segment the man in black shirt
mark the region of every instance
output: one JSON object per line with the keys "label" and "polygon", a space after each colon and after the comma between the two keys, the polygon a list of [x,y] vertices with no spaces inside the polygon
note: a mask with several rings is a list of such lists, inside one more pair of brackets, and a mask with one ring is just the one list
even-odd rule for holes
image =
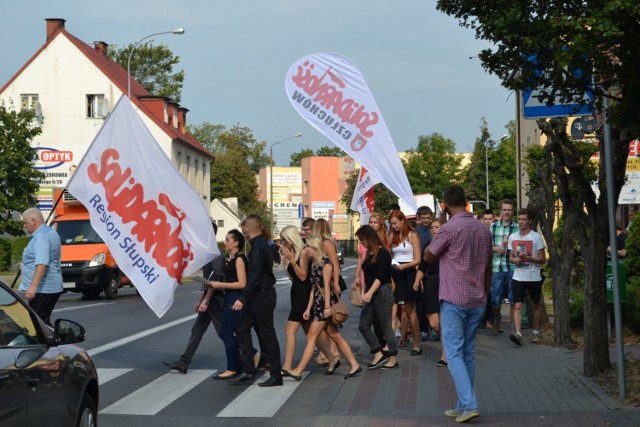
{"label": "man in black shirt", "polygon": [[251,249],[248,256],[247,279],[247,284],[241,295],[231,308],[235,310],[244,310],[237,324],[236,333],[241,353],[243,374],[229,383],[243,385],[252,384],[255,378],[256,370],[253,360],[253,346],[251,334],[251,328],[255,329],[260,345],[261,350],[267,355],[269,362],[270,378],[258,385],[264,387],[279,386],[283,384],[281,371],[280,350],[279,344],[274,326],[274,318],[273,313],[276,306],[277,295],[274,287],[276,279],[273,273],[273,254],[266,239],[263,234],[264,227],[261,219],[256,215],[250,215],[244,222],[243,231],[250,241]]}

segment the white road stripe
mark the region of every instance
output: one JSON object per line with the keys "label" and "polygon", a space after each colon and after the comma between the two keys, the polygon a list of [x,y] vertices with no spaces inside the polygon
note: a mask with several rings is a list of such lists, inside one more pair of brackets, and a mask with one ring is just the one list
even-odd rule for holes
{"label": "white road stripe", "polygon": [[89,355],[94,356],[106,351],[108,351],[131,342],[145,337],[183,323],[195,319],[196,314],[190,315],[156,327],[151,328],[132,335],[92,349],[88,350]]}
{"label": "white road stripe", "polygon": [[100,414],[143,415],[154,415],[179,398],[216,372],[215,370],[189,370],[187,374],[182,374],[170,372],[160,377],[154,381],[139,389],[101,411]]}
{"label": "white road stripe", "polygon": [[[257,386],[257,383],[268,378],[266,374],[254,384],[250,386],[219,413],[216,417],[273,417],[277,412],[294,392],[301,383],[289,377],[284,378],[283,386],[265,388]],[[309,372],[305,371],[302,375],[305,379]]]}
{"label": "white road stripe", "polygon": [[106,302],[104,303],[99,303],[84,305],[67,307],[63,308],[55,309],[54,308],[53,313],[68,311],[76,310],[81,309],[94,307],[108,305],[115,304],[115,302],[111,302],[107,303]]}
{"label": "white road stripe", "polygon": [[134,369],[102,368],[97,368],[99,383],[101,385],[106,383],[112,380],[133,370]]}

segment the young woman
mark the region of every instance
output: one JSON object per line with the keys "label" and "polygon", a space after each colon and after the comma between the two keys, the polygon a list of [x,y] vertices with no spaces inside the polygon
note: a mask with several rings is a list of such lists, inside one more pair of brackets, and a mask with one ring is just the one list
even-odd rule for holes
{"label": "young woman", "polygon": [[233,310],[231,308],[240,295],[246,284],[246,273],[247,259],[245,255],[241,253],[245,243],[245,238],[241,232],[235,229],[230,231],[225,237],[224,246],[228,258],[223,271],[222,281],[212,281],[207,284],[214,289],[222,289],[225,293],[224,307],[221,319],[221,338],[224,343],[227,360],[227,369],[223,372],[217,374],[212,378],[217,379],[228,379],[235,376],[240,371],[239,358],[239,347],[235,332],[237,322],[242,312]]}
{"label": "young woman", "polygon": [[401,327],[401,338],[400,347],[406,347],[409,342],[408,337],[408,328],[410,325],[413,338],[413,348],[410,354],[414,356],[422,354],[420,343],[420,331],[419,322],[415,308],[415,293],[413,289],[417,267],[421,260],[419,236],[410,226],[406,217],[400,210],[394,210],[389,217],[391,227],[391,249],[393,256],[392,264],[393,268],[393,278],[395,282],[395,288],[394,297],[402,316]]}
{"label": "young woman", "polygon": [[[370,216],[368,225],[371,226],[378,235],[384,247],[388,248],[388,231],[382,215],[375,213]],[[358,284],[364,284],[364,277],[362,273],[362,263],[366,255],[366,248],[364,248],[362,244],[358,244],[358,253],[359,255],[356,270],[354,281],[352,286]]]}
{"label": "young woman", "polygon": [[[391,256],[387,248],[383,246],[376,231],[371,226],[363,226],[355,232],[360,244],[366,248],[366,256],[361,267],[364,273],[364,283],[360,286],[361,298],[364,303],[360,314],[359,329],[370,348],[370,352],[374,355],[372,362],[368,365],[368,369],[394,369],[398,367],[397,358],[397,344],[391,324],[392,317],[393,295],[391,289]],[[383,346],[372,330],[372,326],[377,320],[383,333],[388,350],[388,356],[383,353]]]}
{"label": "young woman", "polygon": [[[440,321],[439,281],[439,259],[434,262],[429,264],[422,261],[418,270],[413,287],[414,291],[423,291],[423,302],[425,311],[430,327],[439,335],[442,343],[442,335]],[[439,219],[433,219],[430,230],[432,237],[436,235],[441,226]],[[447,360],[443,348],[441,353],[441,357],[437,364],[438,367],[442,367],[447,366]]]}
{"label": "young woman", "polygon": [[[338,288],[340,270],[339,266],[339,262],[337,254],[337,245],[335,240],[333,239],[331,229],[326,219],[320,218],[314,221],[312,231],[312,235],[316,235],[322,239],[323,252],[329,259],[333,267],[332,280],[338,290],[337,294],[339,297],[342,290]],[[332,354],[339,359],[339,353],[335,343],[327,337],[323,331],[318,338],[320,345],[318,348],[323,348],[328,345]]]}
{"label": "young woman", "polygon": [[[304,320],[311,320],[307,336],[307,340],[302,357],[295,370],[288,372],[283,370],[283,373],[299,381],[302,379],[302,373],[313,355],[316,339],[323,330],[337,346],[350,364],[352,370],[343,378],[347,379],[356,375],[362,370],[354,356],[349,345],[341,335],[336,326],[331,320],[331,304],[337,302],[338,283],[332,283],[333,271],[333,265],[325,254],[321,237],[313,235],[307,238],[305,249],[313,261],[311,273],[312,289],[308,306],[303,314]],[[339,359],[331,355],[329,368],[325,371],[325,375],[332,375],[340,365]]]}
{"label": "young woman", "polygon": [[[298,330],[301,326],[307,335],[310,321],[304,319],[303,315],[308,306],[311,292],[310,272],[312,261],[304,248],[304,244],[296,227],[287,225],[280,233],[280,249],[283,255],[283,264],[292,282],[290,293],[291,308],[285,329],[286,339],[286,345],[285,358],[282,370],[286,372],[291,371],[296,345],[296,335]],[[324,347],[320,351],[328,353],[328,348]],[[318,343],[322,348],[322,343]]]}

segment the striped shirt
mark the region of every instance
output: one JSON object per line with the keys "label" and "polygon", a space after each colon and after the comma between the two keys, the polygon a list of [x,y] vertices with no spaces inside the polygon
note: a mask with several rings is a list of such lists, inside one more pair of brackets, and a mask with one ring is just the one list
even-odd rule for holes
{"label": "striped shirt", "polygon": [[485,273],[492,251],[491,236],[486,226],[469,212],[462,212],[453,216],[449,221],[445,223],[433,239],[428,248],[432,254],[440,259],[440,280],[439,299],[456,305],[469,307],[485,305],[486,301],[485,290]]}
{"label": "striped shirt", "polygon": [[[500,221],[495,222],[489,227],[493,240],[493,246],[502,246],[507,248],[507,244],[503,245],[503,241],[508,239],[511,234],[519,231],[519,228],[516,222],[512,220],[508,226],[506,226]],[[493,261],[492,270],[494,273],[499,272],[515,271],[515,265],[509,262],[509,254],[507,249],[503,255],[493,252]]]}

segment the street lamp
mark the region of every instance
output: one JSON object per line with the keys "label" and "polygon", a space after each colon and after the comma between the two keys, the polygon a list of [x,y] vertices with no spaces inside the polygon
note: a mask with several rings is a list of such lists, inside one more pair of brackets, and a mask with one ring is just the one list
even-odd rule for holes
{"label": "street lamp", "polygon": [[130,64],[133,53],[138,46],[145,40],[151,37],[159,35],[168,34],[176,34],[180,35],[184,34],[185,30],[181,27],[176,29],[169,31],[154,33],[144,37],[134,44],[129,54],[127,63],[128,83],[128,98],[131,99],[130,95],[131,93],[131,81]]}
{"label": "street lamp", "polygon": [[291,136],[282,140],[275,142],[270,145],[270,174],[269,181],[270,195],[269,199],[270,205],[271,229],[272,238],[274,232],[275,226],[274,228],[275,223],[273,209],[273,168],[274,164],[273,157],[273,146],[291,139],[302,137],[303,133],[299,132]]}
{"label": "street lamp", "polygon": [[488,141],[485,141],[484,145],[485,147],[485,168],[486,190],[486,208],[489,209],[489,178],[488,157]]}

